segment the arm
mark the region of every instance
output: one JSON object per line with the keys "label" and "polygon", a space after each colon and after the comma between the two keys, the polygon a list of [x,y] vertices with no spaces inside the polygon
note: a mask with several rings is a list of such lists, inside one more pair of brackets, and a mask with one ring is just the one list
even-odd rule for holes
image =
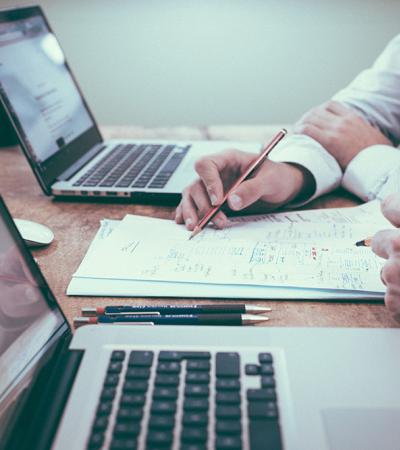
{"label": "arm", "polygon": [[302,117],[295,128],[295,132],[307,134],[315,139],[330,153],[335,157],[344,171],[343,186],[364,200],[369,200],[393,191],[393,170],[400,167],[400,152],[394,148],[400,141],[400,35],[392,40],[371,68],[363,72],[346,88],[334,96],[332,101],[315,108]]}

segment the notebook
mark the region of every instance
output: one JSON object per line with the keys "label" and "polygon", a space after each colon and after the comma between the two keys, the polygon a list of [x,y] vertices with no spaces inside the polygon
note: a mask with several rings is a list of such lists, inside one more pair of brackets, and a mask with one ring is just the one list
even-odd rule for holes
{"label": "notebook", "polygon": [[379,202],[375,201],[358,207],[285,212],[281,213],[233,218],[226,229],[219,230],[209,227],[192,240],[188,241],[189,231],[169,220],[129,215],[121,221],[102,220],[101,227],[67,289],[67,295],[163,297],[286,299],[383,299],[385,289],[379,275],[384,261],[372,253],[370,248],[356,247],[355,242],[373,234],[380,229],[392,227],[380,212]]}

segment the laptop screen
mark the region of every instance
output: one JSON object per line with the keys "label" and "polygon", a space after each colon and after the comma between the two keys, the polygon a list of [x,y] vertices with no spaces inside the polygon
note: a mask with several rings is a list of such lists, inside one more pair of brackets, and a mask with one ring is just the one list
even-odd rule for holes
{"label": "laptop screen", "polygon": [[39,360],[50,344],[51,339],[65,324],[65,320],[57,306],[47,285],[40,273],[34,261],[24,246],[0,197],[0,375],[0,443],[6,427],[6,423],[15,404]]}
{"label": "laptop screen", "polygon": [[94,125],[75,83],[66,67],[64,55],[54,35],[50,31],[43,17],[39,15],[8,22],[0,23],[0,87],[3,96],[7,98],[9,105],[18,119],[24,135],[25,144],[31,153],[32,158],[39,164],[44,162]]}

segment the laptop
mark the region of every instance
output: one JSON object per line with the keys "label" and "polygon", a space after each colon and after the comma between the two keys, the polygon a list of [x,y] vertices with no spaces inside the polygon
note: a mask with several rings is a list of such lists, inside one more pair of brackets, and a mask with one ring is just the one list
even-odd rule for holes
{"label": "laptop", "polygon": [[0,99],[14,127],[23,151],[45,194],[54,196],[105,197],[131,198],[135,201],[173,203],[179,200],[183,189],[197,177],[194,168],[195,161],[202,156],[220,151],[227,148],[237,147],[252,152],[258,152],[261,147],[259,143],[245,143],[201,141],[186,142],[155,140],[116,140],[104,141],[61,48],[40,6],[0,11]]}
{"label": "laptop", "polygon": [[0,200],[0,449],[14,450],[35,449],[75,450],[86,449],[171,449],[194,450],[206,449],[297,450],[392,450],[400,447],[400,361],[398,354],[400,343],[400,329],[320,329],[316,328],[145,326],[91,325],[79,328],[74,335],[37,265],[24,244],[4,203]]}

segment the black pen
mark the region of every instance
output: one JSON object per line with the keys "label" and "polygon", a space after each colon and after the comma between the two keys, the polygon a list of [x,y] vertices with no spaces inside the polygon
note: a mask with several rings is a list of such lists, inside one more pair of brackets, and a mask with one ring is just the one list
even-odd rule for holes
{"label": "black pen", "polygon": [[145,315],[188,314],[262,314],[271,311],[271,308],[254,305],[238,304],[219,304],[197,305],[158,305],[116,306],[94,307],[85,307],[81,308],[82,314],[84,316],[117,315],[130,315],[134,314]]}
{"label": "black pen", "polygon": [[130,324],[167,325],[250,325],[269,320],[268,317],[262,316],[243,314],[202,314],[198,315],[187,314],[183,315],[104,315],[96,317],[79,317],[74,319],[75,326],[90,324]]}

